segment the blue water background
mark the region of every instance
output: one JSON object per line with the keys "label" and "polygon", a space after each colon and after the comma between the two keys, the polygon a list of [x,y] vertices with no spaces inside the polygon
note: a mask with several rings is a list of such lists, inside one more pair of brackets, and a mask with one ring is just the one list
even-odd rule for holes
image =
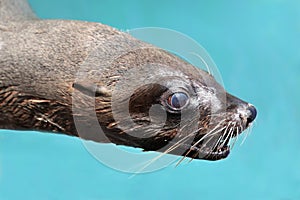
{"label": "blue water background", "polygon": [[113,170],[99,163],[86,151],[79,139],[64,136],[32,132],[0,131],[0,199],[199,199],[228,199],[296,200],[300,200],[300,27],[300,1],[296,0],[212,1],[201,1],[156,0],[148,1],[130,0],[126,1],[106,0],[29,0],[40,17],[48,18],[74,19],[101,22],[123,30],[149,26],[169,28],[187,34],[205,47],[218,66],[228,91],[254,104],[258,110],[258,118],[251,135],[242,146],[237,145],[228,159],[217,162],[196,161],[176,167],[170,166],[157,172],[130,177],[130,175]]}

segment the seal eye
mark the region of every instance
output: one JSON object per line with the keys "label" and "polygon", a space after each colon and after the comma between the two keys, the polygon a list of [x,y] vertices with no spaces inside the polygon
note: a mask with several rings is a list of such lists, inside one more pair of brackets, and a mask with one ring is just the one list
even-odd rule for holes
{"label": "seal eye", "polygon": [[189,99],[187,94],[180,92],[176,93],[175,93],[169,96],[168,101],[169,106],[172,107],[172,108],[177,110],[182,108],[187,104],[188,100]]}

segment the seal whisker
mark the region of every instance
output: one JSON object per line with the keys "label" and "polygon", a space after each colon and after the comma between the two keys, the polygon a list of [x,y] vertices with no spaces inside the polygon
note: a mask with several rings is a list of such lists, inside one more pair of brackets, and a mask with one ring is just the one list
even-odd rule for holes
{"label": "seal whisker", "polygon": [[206,146],[214,137],[216,135],[221,132],[221,131],[225,129],[225,127],[222,128],[212,133],[207,134],[200,139],[194,144],[193,143],[193,147],[192,145],[189,150],[185,155],[185,157],[195,148],[196,148],[197,145],[205,139],[209,137],[209,139],[201,146],[202,147],[197,149],[200,154],[201,150],[202,152],[203,150]]}
{"label": "seal whisker", "polygon": [[223,113],[215,113],[211,114],[207,114],[206,117],[218,117],[224,115]]}
{"label": "seal whisker", "polygon": [[221,143],[221,141],[223,141],[224,136],[226,132],[225,133],[226,129],[223,134],[221,134],[214,146],[210,149],[212,149],[212,151],[217,148],[220,147]]}
{"label": "seal whisker", "polygon": [[[221,141],[223,141],[224,137],[227,135],[228,129],[230,126],[232,122],[230,121],[227,125],[225,131],[224,132],[220,137],[217,144],[213,147],[213,149],[217,147],[218,146],[219,146],[218,142],[219,143]],[[221,143],[220,145],[221,146]]]}
{"label": "seal whisker", "polygon": [[[220,129],[215,132],[212,132],[216,130],[222,122],[222,120],[215,128],[201,138],[194,144],[190,148],[185,154],[179,161],[176,165],[177,167],[187,156],[196,146],[197,145],[206,138],[208,137],[212,137],[207,141],[209,142],[213,137],[213,136],[217,134],[226,128],[227,127],[224,127]],[[198,153],[199,152],[203,149],[199,148],[201,149],[198,149]],[[205,143],[204,147],[206,145]],[[194,159],[193,156],[192,159]]]}
{"label": "seal whisker", "polygon": [[[181,127],[180,126],[179,133],[181,130],[182,132],[184,128],[188,127],[188,128],[193,125],[193,124],[198,122],[198,118],[195,118],[191,120],[190,119],[189,123],[187,123]],[[203,127],[201,127],[199,128],[192,132],[195,133],[196,133],[203,129]]]}
{"label": "seal whisker", "polygon": [[233,149],[235,144],[237,140],[237,137],[234,137],[234,133],[235,129],[232,129],[230,136],[230,137],[229,141],[233,141],[231,143],[230,149]]}
{"label": "seal whisker", "polygon": [[[185,136],[171,146],[166,150],[163,152],[158,156],[151,160],[150,161],[150,162],[146,167],[148,166],[156,160],[163,156],[164,155],[174,150],[180,146],[194,134],[194,132],[191,132],[191,133]],[[201,127],[200,129],[202,129]],[[197,130],[199,130],[198,128]]]}
{"label": "seal whisker", "polygon": [[243,139],[240,145],[241,147],[243,145],[247,138],[249,133],[249,131],[247,130],[244,135]]}
{"label": "seal whisker", "polygon": [[[190,150],[192,150],[192,148],[193,148],[197,145],[207,137],[214,135],[217,133],[218,133],[227,127],[224,127],[220,129],[217,131],[216,131],[225,120],[225,119],[223,120],[216,125],[210,132],[206,134],[202,137],[194,144],[193,145]],[[215,131],[217,132],[214,132]]]}
{"label": "seal whisker", "polygon": [[201,56],[195,52],[191,52],[192,55],[194,55],[202,61],[205,65],[207,71],[211,76],[212,74],[210,70],[210,68],[207,64],[203,59],[202,56]]}
{"label": "seal whisker", "polygon": [[178,141],[170,147],[165,151],[163,152],[159,155],[150,160],[149,162],[144,165],[146,166],[144,166],[138,171],[137,172],[137,173],[143,170],[149,166],[157,160],[163,156],[174,150],[180,146],[181,142],[185,142],[183,141],[188,140],[192,133],[188,135],[187,135]]}
{"label": "seal whisker", "polygon": [[231,138],[231,136],[234,130],[234,126],[232,122],[230,122],[230,124],[228,126],[232,125],[228,132],[228,135],[227,133],[225,138],[226,139],[224,139],[222,144],[220,146],[221,148],[225,145],[227,140],[229,139],[230,140],[229,138]]}
{"label": "seal whisker", "polygon": [[245,132],[244,137],[240,145],[240,146],[243,145],[248,136],[249,136],[251,129],[252,126],[248,128]]}
{"label": "seal whisker", "polygon": [[[224,127],[223,128],[219,130],[219,131],[215,133],[210,135],[209,139],[205,142],[199,150],[199,151],[203,150],[206,146],[214,137],[212,136],[214,136],[221,131],[222,131],[222,130]],[[201,141],[203,141],[202,139]],[[212,149],[211,150],[212,152]]]}
{"label": "seal whisker", "polygon": [[50,118],[43,114],[40,114],[40,117],[36,116],[35,117],[36,119],[40,121],[44,121],[49,123],[58,128],[59,130],[64,131],[66,130],[61,126],[50,119]]}
{"label": "seal whisker", "polygon": [[231,149],[233,149],[235,145],[235,144],[238,140],[239,136],[239,126],[235,127],[236,129],[236,135],[235,137],[234,131],[233,129],[233,133],[232,136],[230,140],[233,139],[233,142],[231,144]]}
{"label": "seal whisker", "polygon": [[249,131],[249,135],[252,133],[253,127],[256,123],[256,121],[254,121],[254,125],[253,123],[249,128],[250,130]]}

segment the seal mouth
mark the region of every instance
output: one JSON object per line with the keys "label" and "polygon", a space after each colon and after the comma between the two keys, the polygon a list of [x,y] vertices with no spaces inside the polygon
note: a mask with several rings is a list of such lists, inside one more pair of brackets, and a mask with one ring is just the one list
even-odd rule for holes
{"label": "seal mouth", "polygon": [[225,159],[230,153],[230,145],[225,145],[221,147],[220,147],[217,149],[212,151],[208,149],[208,150],[201,151],[201,153],[207,155],[203,158],[206,160],[210,160],[212,161],[216,160]]}
{"label": "seal mouth", "polygon": [[214,138],[213,137],[209,138],[205,140],[204,141],[205,135],[201,137],[194,140],[192,144],[182,144],[184,148],[186,148],[187,149],[183,155],[185,157],[190,157],[194,159],[200,159],[212,161],[215,161],[227,158],[230,153],[230,151],[237,139],[237,136],[243,132],[242,130],[238,131],[235,131],[228,135],[229,134],[221,134]]}
{"label": "seal mouth", "polygon": [[222,141],[219,143],[223,145],[218,145],[214,148],[207,146],[208,147],[199,145],[195,147],[191,146],[191,148],[186,151],[183,155],[187,157],[189,157],[197,159],[202,159],[207,160],[214,161],[222,159],[225,159],[230,153],[231,146],[229,144],[229,140],[227,141]]}

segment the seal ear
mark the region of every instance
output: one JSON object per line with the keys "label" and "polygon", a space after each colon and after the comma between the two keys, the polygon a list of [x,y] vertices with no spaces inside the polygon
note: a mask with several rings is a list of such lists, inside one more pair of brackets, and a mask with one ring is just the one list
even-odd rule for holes
{"label": "seal ear", "polygon": [[111,96],[111,91],[109,91],[106,87],[102,85],[98,85],[94,83],[84,82],[75,82],[77,83],[73,83],[72,87],[75,89],[76,89],[84,94],[89,96],[92,97],[106,97]]}

